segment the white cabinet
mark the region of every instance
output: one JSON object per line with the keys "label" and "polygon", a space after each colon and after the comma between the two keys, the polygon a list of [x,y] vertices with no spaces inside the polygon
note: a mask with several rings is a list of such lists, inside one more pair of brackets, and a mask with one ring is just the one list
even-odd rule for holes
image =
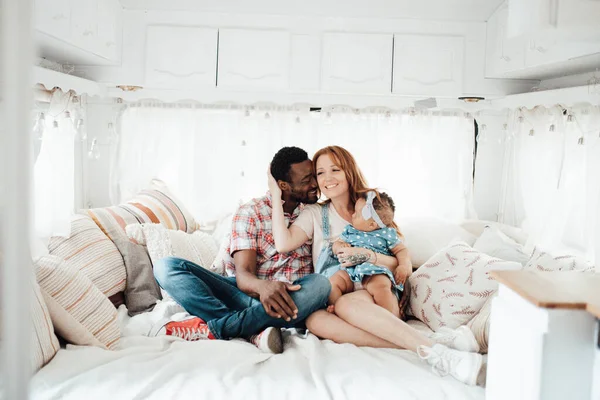
{"label": "white cabinet", "polygon": [[195,86],[214,87],[216,83],[217,51],[217,40],[218,30],[214,28],[194,27],[150,26],[147,30],[146,57],[145,63],[146,71],[145,86],[161,88]]}
{"label": "white cabinet", "polygon": [[120,45],[122,8],[119,0],[35,0],[34,6],[35,18],[35,28],[38,33],[36,39],[41,51],[41,55],[57,61],[78,64],[116,64],[120,59]]}
{"label": "white cabinet", "polygon": [[462,94],[463,88],[464,53],[464,38],[456,36],[424,35],[411,35],[399,34],[394,36],[393,86],[393,93],[411,95],[450,96],[457,96]]}
{"label": "white cabinet", "polygon": [[486,60],[486,76],[491,77],[503,76],[504,73],[524,68],[525,64],[525,48],[521,39],[509,38],[507,33],[508,13],[508,5],[505,3],[494,13],[487,23],[487,38],[486,45],[487,49]]}
{"label": "white cabinet", "polygon": [[567,41],[550,38],[541,38],[537,39],[530,39],[528,42],[525,55],[525,66],[530,67],[561,62],[567,61],[575,58],[582,57],[600,52],[600,41],[596,42],[592,41]]}
{"label": "white cabinet", "polygon": [[287,90],[289,86],[290,62],[290,32],[278,30],[226,29],[219,29],[218,59],[218,73],[217,86],[221,88],[245,88],[279,90]]}
{"label": "white cabinet", "polygon": [[324,33],[323,38],[322,72],[321,87],[323,91],[333,93],[389,94],[391,90],[392,70],[393,35],[389,34],[330,33]]}

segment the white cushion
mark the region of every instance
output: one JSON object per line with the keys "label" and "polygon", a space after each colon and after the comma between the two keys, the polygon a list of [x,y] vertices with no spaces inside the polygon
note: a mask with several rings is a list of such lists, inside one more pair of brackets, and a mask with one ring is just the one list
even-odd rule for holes
{"label": "white cushion", "polygon": [[137,241],[139,244],[147,246],[148,252],[153,264],[164,257],[171,256],[178,257],[195,263],[207,269],[212,269],[212,265],[218,250],[216,244],[210,235],[200,231],[196,231],[190,234],[177,230],[172,230],[166,229],[163,225],[146,223],[147,224],[133,224],[127,225],[126,230],[128,237]]}
{"label": "white cushion", "polygon": [[482,235],[486,227],[490,226],[495,227],[501,232],[518,243],[524,245],[527,243],[528,235],[520,228],[497,222],[493,221],[479,220],[465,220],[459,225],[463,228],[477,237]]}
{"label": "white cushion", "polygon": [[518,263],[494,258],[475,250],[466,243],[458,241],[444,248],[438,252],[409,277],[412,293],[410,307],[412,314],[426,324],[435,331],[444,326],[451,328],[456,328],[466,323],[478,313],[488,298],[492,296],[497,290],[498,284],[488,273],[493,270],[518,270],[524,268]]}
{"label": "white cushion", "polygon": [[476,250],[493,257],[509,261],[519,262],[520,264],[525,265],[530,258],[530,254],[527,254],[523,246],[502,232],[497,226],[492,225],[486,227],[481,235],[477,240],[473,246]]}
{"label": "white cushion", "polygon": [[566,254],[553,255],[536,247],[531,257],[525,265],[525,269],[529,270],[548,271],[571,271],[594,272],[596,267],[582,258],[574,255]]}
{"label": "white cushion", "polygon": [[399,221],[399,227],[405,239],[405,244],[409,251],[413,267],[417,267],[422,265],[440,249],[448,245],[451,241],[460,240],[465,242],[471,246],[475,243],[476,237],[458,225],[443,220],[431,218],[407,218]]}

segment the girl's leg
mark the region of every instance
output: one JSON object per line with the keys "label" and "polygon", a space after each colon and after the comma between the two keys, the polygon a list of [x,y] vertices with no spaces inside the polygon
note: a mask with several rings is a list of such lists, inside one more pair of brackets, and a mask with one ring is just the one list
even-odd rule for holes
{"label": "girl's leg", "polygon": [[323,339],[328,339],[338,343],[348,343],[363,347],[386,348],[398,348],[398,346],[369,333],[354,326],[343,320],[336,315],[320,310],[313,313],[306,321],[307,328],[315,335]]}
{"label": "girl's leg", "polygon": [[336,314],[350,324],[365,331],[394,344],[398,347],[415,352],[419,346],[432,347],[434,342],[386,310],[374,304],[370,294],[365,290],[359,290],[342,296],[336,303]]}
{"label": "girl's leg", "polygon": [[330,277],[330,282],[332,286],[328,301],[328,305],[334,305],[335,303],[343,294],[351,292],[353,288],[353,285],[347,272],[343,270],[338,270],[334,275]]}
{"label": "girl's leg", "polygon": [[367,277],[363,280],[365,288],[370,295],[373,296],[375,303],[389,311],[398,318],[400,313],[398,300],[395,294],[392,290],[392,283],[386,275],[380,274]]}

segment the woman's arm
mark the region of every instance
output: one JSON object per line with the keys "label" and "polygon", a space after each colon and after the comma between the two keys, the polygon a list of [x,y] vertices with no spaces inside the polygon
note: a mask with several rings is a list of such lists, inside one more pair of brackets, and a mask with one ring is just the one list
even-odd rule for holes
{"label": "woman's arm", "polygon": [[365,262],[369,262],[375,265],[389,269],[393,273],[399,264],[399,260],[393,256],[389,256],[377,253],[369,249],[356,247],[348,247],[340,250],[337,255],[342,267],[349,267],[360,264]]}
{"label": "woman's arm", "polygon": [[285,220],[283,208],[283,202],[281,198],[282,193],[277,182],[275,180],[271,174],[269,169],[268,174],[269,188],[272,198],[272,230],[276,248],[279,253],[285,253],[296,249],[309,240],[308,236],[300,227],[292,226],[288,229]]}

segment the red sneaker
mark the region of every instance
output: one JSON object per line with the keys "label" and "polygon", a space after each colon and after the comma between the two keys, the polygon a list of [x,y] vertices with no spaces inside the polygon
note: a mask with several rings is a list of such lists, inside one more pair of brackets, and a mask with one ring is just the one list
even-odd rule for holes
{"label": "red sneaker", "polygon": [[283,343],[281,329],[272,327],[268,327],[260,333],[256,335],[251,336],[248,340],[252,343],[260,350],[267,353],[277,354],[281,354],[283,351]]}
{"label": "red sneaker", "polygon": [[196,317],[192,317],[182,321],[172,321],[165,324],[158,324],[155,329],[151,329],[150,336],[154,336],[165,335],[178,337],[188,341],[207,340],[213,340],[215,339],[214,335],[210,332],[209,328],[206,322],[200,318]]}

